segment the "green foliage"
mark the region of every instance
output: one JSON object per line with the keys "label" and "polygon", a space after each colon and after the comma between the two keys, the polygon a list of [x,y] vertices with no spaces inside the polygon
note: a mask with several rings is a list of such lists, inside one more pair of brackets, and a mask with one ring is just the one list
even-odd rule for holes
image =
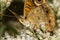
{"label": "green foliage", "polygon": [[5,27],[3,26],[1,22],[0,23],[0,40],[1,40],[3,33]]}
{"label": "green foliage", "polygon": [[47,0],[51,3],[53,3],[53,0]]}
{"label": "green foliage", "polygon": [[15,35],[20,33],[19,32],[17,28],[7,24],[6,26],[7,26],[6,30],[10,35],[14,35],[17,36]]}
{"label": "green foliage", "polygon": [[[17,35],[20,34],[20,30],[24,28],[22,24],[17,22],[18,22],[17,20],[16,17],[13,17],[11,18],[11,16],[8,11],[8,13],[6,12],[8,7],[10,6],[10,3],[8,2],[6,4],[3,5],[3,3],[0,1],[0,40],[1,40],[1,38],[4,32],[8,32],[10,35],[16,36]],[[10,17],[5,15],[10,15]],[[17,24],[16,26],[15,24]],[[13,21],[15,21],[13,22]],[[14,22],[16,22],[14,23]],[[11,21],[11,22],[10,21]],[[12,23],[13,23],[13,24]]]}

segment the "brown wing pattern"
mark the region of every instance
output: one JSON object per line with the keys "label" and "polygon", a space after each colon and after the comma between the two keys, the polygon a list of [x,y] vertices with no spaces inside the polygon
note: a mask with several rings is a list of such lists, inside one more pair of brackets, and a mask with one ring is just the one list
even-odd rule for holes
{"label": "brown wing pattern", "polygon": [[43,26],[41,25],[44,25],[47,29],[47,31],[53,31],[53,30],[55,26],[55,16],[54,12],[47,2],[47,0],[25,0],[24,9],[24,18],[20,21],[24,20],[23,21],[22,23],[26,22],[28,20],[30,24],[30,26],[34,25],[34,28],[38,29]]}

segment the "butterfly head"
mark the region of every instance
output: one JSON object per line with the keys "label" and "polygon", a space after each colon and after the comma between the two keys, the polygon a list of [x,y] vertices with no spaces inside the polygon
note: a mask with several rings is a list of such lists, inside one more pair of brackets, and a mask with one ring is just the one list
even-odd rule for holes
{"label": "butterfly head", "polygon": [[34,4],[37,6],[39,6],[45,3],[46,3],[47,0],[34,0]]}

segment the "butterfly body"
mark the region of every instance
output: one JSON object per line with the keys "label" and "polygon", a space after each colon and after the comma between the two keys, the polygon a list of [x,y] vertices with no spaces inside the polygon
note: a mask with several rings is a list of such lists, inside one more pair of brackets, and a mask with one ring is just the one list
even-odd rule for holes
{"label": "butterfly body", "polygon": [[[41,29],[41,27],[46,27],[46,30],[52,32],[54,30],[55,24],[55,14],[53,10],[48,3],[47,0],[25,0],[24,5],[24,15],[21,19],[21,17],[19,18],[18,16],[19,21],[24,25],[28,27],[31,27],[31,25],[33,29]],[[16,16],[16,15],[15,14],[15,16]]]}

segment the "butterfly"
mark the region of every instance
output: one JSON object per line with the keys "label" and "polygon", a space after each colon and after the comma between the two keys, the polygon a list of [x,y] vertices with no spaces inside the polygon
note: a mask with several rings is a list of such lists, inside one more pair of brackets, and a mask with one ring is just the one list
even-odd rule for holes
{"label": "butterfly", "polygon": [[[20,16],[18,17],[19,16],[15,14],[15,15],[20,22],[27,27],[32,27],[34,29],[41,29],[41,27],[46,27],[46,30],[52,32],[54,29],[56,23],[55,22],[55,14],[53,10],[49,4],[48,5],[48,0],[25,0],[24,3],[24,14],[21,18]],[[13,11],[12,13],[14,14]],[[10,9],[10,11],[11,11],[11,10]]]}

